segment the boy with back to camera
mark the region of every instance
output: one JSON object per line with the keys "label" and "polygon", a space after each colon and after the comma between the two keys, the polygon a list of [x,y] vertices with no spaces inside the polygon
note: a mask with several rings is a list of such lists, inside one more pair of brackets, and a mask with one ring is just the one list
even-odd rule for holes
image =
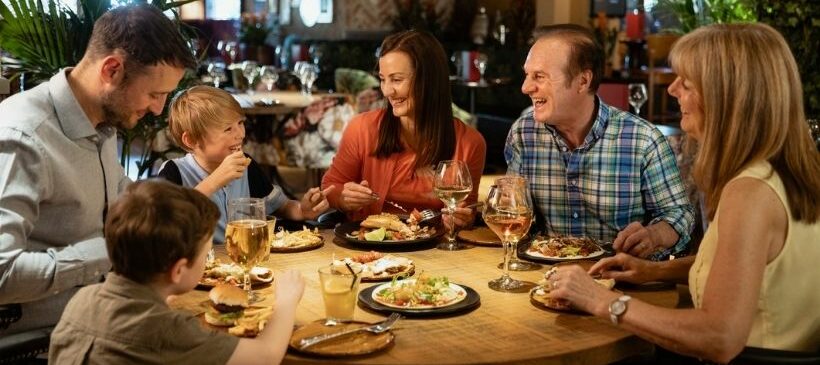
{"label": "boy with back to camera", "polygon": [[197,189],[217,204],[221,216],[214,234],[214,242],[223,242],[227,218],[227,204],[231,199],[245,197],[266,198],[266,214],[276,214],[292,220],[315,219],[330,206],[324,196],[333,189],[310,188],[299,201],[289,200],[278,186],[272,185],[257,163],[243,153],[241,149],[245,135],[245,118],[240,105],[231,95],[222,90],[208,86],[195,86],[178,93],[169,106],[169,129],[174,142],[188,152],[185,156],[167,161],[159,172],[159,176],[177,184]]}
{"label": "boy with back to camera", "polygon": [[203,275],[207,253],[211,249],[213,227],[219,217],[218,208],[206,197],[197,191],[160,181],[143,181],[132,184],[111,208],[105,227],[106,248],[113,267],[105,282],[83,288],[71,299],[51,337],[49,364],[124,364],[129,363],[152,364],[262,364],[279,363],[285,354],[294,323],[295,310],[304,290],[304,283],[300,273],[290,270],[279,276],[276,285],[276,308],[263,331],[254,339],[242,339],[203,328],[198,319],[189,313],[171,309],[165,302],[169,296],[183,294],[192,290]]}

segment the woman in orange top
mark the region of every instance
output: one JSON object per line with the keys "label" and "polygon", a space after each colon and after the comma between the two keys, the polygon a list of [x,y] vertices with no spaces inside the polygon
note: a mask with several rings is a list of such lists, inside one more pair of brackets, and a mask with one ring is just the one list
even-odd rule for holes
{"label": "woman in orange top", "polygon": [[[383,202],[387,200],[396,203],[409,211],[413,209],[440,209],[445,206],[433,195],[433,170],[439,161],[453,159],[465,161],[469,167],[474,189],[462,205],[475,202],[485,160],[486,146],[484,139],[477,131],[453,117],[447,60],[442,45],[429,33],[411,30],[389,36],[382,43],[378,67],[381,90],[388,102],[386,108],[357,115],[348,125],[341,140],[339,150],[322,182],[322,187],[337,186],[327,198],[332,206],[345,212],[352,219],[360,219],[381,212],[402,213],[396,208]],[[473,210],[459,207],[454,214],[456,225],[463,226],[473,221]],[[379,196],[378,200],[373,197],[373,193]]]}

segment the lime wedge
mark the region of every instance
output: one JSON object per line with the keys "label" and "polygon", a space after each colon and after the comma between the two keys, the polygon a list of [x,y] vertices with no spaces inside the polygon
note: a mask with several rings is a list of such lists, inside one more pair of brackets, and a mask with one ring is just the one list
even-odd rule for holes
{"label": "lime wedge", "polygon": [[383,241],[386,235],[386,231],[383,227],[370,232],[364,234],[365,239],[369,241]]}

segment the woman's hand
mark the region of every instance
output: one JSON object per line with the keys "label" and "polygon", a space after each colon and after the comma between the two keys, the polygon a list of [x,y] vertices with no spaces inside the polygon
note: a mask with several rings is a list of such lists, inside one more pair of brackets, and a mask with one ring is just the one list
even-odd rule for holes
{"label": "woman's hand", "polygon": [[326,197],[336,186],[331,186],[324,190],[320,190],[320,188],[316,187],[309,189],[303,196],[300,202],[300,207],[303,218],[313,220],[329,208],[329,203],[326,198]]}
{"label": "woman's hand", "polygon": [[474,220],[474,209],[470,208],[465,208],[466,203],[462,202],[459,207],[455,208],[452,217],[449,213],[449,211],[446,207],[442,209],[442,222],[448,229],[452,226],[452,222],[454,218],[455,221],[455,226],[461,228],[466,227],[472,224]]}
{"label": "woman's hand", "polygon": [[622,252],[614,256],[602,259],[593,265],[589,270],[589,274],[599,274],[604,278],[609,278],[625,282],[636,284],[641,284],[658,279],[657,275],[657,268],[653,269],[654,262],[638,258]]}
{"label": "woman's hand", "polygon": [[569,302],[573,307],[598,316],[606,315],[608,311],[608,304],[613,300],[618,297],[618,294],[595,282],[592,278],[584,269],[577,265],[565,265],[555,267],[548,272],[545,276],[550,287],[550,297],[556,299],[561,299]]}
{"label": "woman's hand", "polygon": [[379,200],[373,196],[373,191],[369,188],[369,184],[365,179],[359,183],[352,182],[348,182],[344,184],[339,201],[339,207],[346,212],[358,210]]}

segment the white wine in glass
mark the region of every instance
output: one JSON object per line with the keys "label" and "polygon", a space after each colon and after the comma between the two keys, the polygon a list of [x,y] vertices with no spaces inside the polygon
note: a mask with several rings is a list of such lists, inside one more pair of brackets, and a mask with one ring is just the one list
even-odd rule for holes
{"label": "white wine in glass", "polygon": [[472,181],[468,166],[464,161],[454,160],[445,160],[438,163],[436,170],[434,184],[434,193],[446,206],[448,213],[451,217],[452,227],[448,230],[447,241],[437,246],[437,248],[445,250],[458,250],[468,247],[457,242],[456,237],[456,229],[454,219],[452,216],[458,204],[466,199],[472,190]]}
{"label": "white wine in glass", "polygon": [[261,298],[253,294],[250,277],[250,271],[255,265],[266,257],[270,249],[270,241],[268,235],[268,225],[266,220],[264,199],[255,198],[240,198],[229,201],[228,220],[225,235],[225,248],[229,257],[244,270],[243,284],[250,302],[258,302]]}

